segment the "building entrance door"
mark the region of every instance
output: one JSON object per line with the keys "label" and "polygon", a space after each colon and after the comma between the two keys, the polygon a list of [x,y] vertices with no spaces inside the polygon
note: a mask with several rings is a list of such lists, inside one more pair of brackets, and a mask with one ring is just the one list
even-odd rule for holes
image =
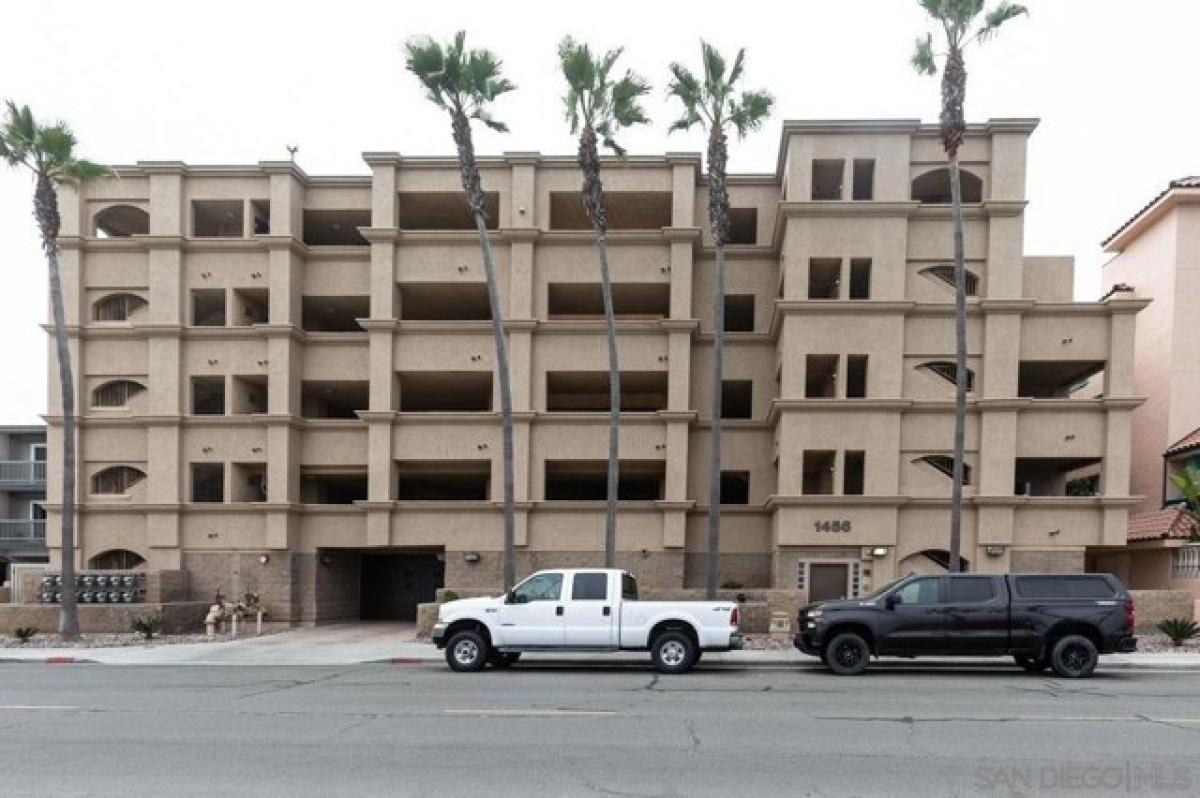
{"label": "building entrance door", "polygon": [[361,567],[360,618],[364,620],[385,621],[414,621],[417,604],[435,601],[435,591],[444,585],[444,564],[434,553],[408,554],[395,553],[373,554],[363,553]]}
{"label": "building entrance door", "polygon": [[848,578],[848,565],[841,563],[810,563],[809,586],[809,598],[810,602],[845,598],[847,594]]}

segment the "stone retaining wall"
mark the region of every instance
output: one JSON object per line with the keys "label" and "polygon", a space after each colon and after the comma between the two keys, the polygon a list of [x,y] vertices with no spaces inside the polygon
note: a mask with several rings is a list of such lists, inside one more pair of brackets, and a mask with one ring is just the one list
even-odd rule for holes
{"label": "stone retaining wall", "polygon": [[1155,626],[1159,621],[1174,618],[1194,619],[1194,595],[1188,590],[1131,590],[1130,593],[1134,601],[1136,618],[1136,631],[1141,633],[1156,632]]}
{"label": "stone retaining wall", "polygon": [[[78,610],[81,633],[130,633],[133,619],[158,613],[163,619],[162,633],[169,634],[195,633],[204,631],[204,620],[209,606],[207,602],[178,602],[174,603],[143,603],[133,604],[79,605]],[[0,604],[0,635],[10,635],[17,627],[33,627],[46,634],[58,630],[59,606],[50,604]]]}

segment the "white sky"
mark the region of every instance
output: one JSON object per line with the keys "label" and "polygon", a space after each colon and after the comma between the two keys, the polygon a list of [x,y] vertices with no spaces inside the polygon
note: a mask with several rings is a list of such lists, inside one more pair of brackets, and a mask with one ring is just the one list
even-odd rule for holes
{"label": "white sky", "polygon": [[[768,88],[777,98],[775,118],[763,130],[732,146],[733,171],[773,171],[782,118],[937,118],[938,81],[916,75],[908,65],[913,39],[927,27],[916,0],[813,0],[662,3],[609,0],[603,3],[431,2],[143,2],[41,2],[5,4],[0,59],[0,97],[27,103],[44,119],[64,118],[74,126],[84,155],[113,165],[158,159],[227,164],[286,159],[285,144],[299,143],[298,163],[309,173],[366,173],[362,151],[396,150],[409,155],[451,153],[448,124],[404,70],[400,45],[407,37],[427,32],[440,37],[466,27],[469,43],[497,50],[520,90],[499,100],[495,111],[513,129],[509,135],[477,132],[477,150],[488,155],[511,149],[573,154],[574,146],[562,117],[555,44],[567,33],[600,47],[626,46],[625,64],[648,76],[656,87],[648,106],[655,126],[625,135],[624,144],[634,154],[703,149],[701,133],[666,135],[675,113],[660,91],[672,59],[698,66],[698,38],[705,36],[730,56],[741,45],[748,50],[747,86]],[[1200,3],[1186,0],[1026,0],[1032,16],[1009,23],[997,39],[969,53],[968,120],[1013,116],[1042,118],[1030,145],[1026,253],[1075,255],[1077,297],[1091,299],[1099,294],[1100,241],[1176,176],[1200,173],[1200,103],[1195,102],[1195,31],[1200,29]],[[46,280],[31,218],[31,185],[23,174],[0,170],[0,374],[0,423],[33,423],[45,405]]]}

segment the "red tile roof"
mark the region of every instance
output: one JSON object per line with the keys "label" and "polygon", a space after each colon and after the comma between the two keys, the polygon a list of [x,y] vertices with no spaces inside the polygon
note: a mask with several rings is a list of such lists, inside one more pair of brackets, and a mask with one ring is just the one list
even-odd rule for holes
{"label": "red tile roof", "polygon": [[1105,247],[1129,227],[1140,217],[1157,203],[1173,189],[1182,188],[1200,188],[1200,176],[1187,176],[1170,181],[1167,188],[1161,192],[1105,239],[1101,242],[1101,246]]}
{"label": "red tile roof", "polygon": [[1167,448],[1164,452],[1164,456],[1168,456],[1180,453],[1200,446],[1200,428],[1198,428]]}
{"label": "red tile roof", "polygon": [[1166,507],[1159,510],[1130,515],[1127,536],[1129,542],[1169,538],[1190,538],[1197,528],[1197,523],[1194,519],[1178,507]]}

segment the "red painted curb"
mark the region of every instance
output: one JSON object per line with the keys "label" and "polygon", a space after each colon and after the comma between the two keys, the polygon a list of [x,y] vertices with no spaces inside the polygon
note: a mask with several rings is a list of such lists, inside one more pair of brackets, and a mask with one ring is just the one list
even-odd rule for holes
{"label": "red painted curb", "polygon": [[422,660],[420,658],[410,657],[399,657],[390,659],[390,664],[397,665],[418,665],[422,664]]}
{"label": "red painted curb", "polygon": [[76,662],[75,657],[65,656],[57,656],[53,657],[47,657],[44,661],[45,664],[72,664]]}

